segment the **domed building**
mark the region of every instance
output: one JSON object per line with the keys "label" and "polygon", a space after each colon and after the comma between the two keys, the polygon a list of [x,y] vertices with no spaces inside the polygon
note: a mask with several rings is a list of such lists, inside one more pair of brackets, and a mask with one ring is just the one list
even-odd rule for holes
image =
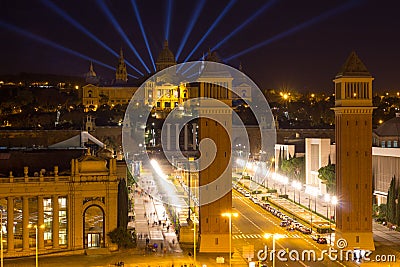
{"label": "domed building", "polygon": [[394,176],[399,184],[400,170],[400,149],[399,145],[400,137],[400,112],[395,117],[387,121],[373,131],[372,136],[373,136],[372,159],[372,169],[373,175],[375,203],[379,205],[382,203],[386,203],[387,199],[387,193],[389,189],[391,180]]}
{"label": "domed building", "polygon": [[175,58],[175,57],[171,50],[169,49],[167,40],[165,40],[163,46],[163,48],[159,54],[159,55],[156,62],[156,70],[157,72],[164,69],[177,64]]}
{"label": "domed building", "polygon": [[379,147],[385,147],[389,148],[393,147],[395,148],[399,147],[400,131],[400,113],[397,113],[395,117],[391,119],[384,123],[375,130],[374,129],[373,136],[373,145]]}

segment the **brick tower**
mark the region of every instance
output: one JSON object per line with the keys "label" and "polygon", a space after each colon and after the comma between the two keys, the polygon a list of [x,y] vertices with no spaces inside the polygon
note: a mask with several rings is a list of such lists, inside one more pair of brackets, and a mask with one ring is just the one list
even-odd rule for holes
{"label": "brick tower", "polygon": [[361,249],[366,250],[375,250],[372,229],[372,114],[373,110],[372,101],[372,84],[373,78],[356,53],[352,52],[333,81],[335,85],[335,125],[336,147],[336,182],[338,201],[336,216],[336,240],[343,238],[348,242],[345,250]]}

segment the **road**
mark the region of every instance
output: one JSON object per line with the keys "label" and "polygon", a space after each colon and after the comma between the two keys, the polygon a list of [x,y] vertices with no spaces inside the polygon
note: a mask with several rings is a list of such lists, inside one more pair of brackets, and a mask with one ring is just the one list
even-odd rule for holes
{"label": "road", "polygon": [[[355,264],[346,262],[332,261],[325,255],[324,260],[308,261],[308,253],[303,261],[302,256],[303,250],[314,250],[317,260],[322,254],[322,250],[328,250],[329,246],[322,244],[317,244],[309,235],[305,235],[297,231],[289,231],[284,227],[278,226],[281,220],[259,206],[253,203],[250,199],[245,197],[241,194],[234,190],[233,193],[233,206],[240,215],[232,221],[232,229],[233,247],[242,254],[244,246],[254,245],[254,251],[255,261],[257,258],[257,252],[267,246],[272,251],[272,238],[266,239],[262,237],[266,233],[278,233],[286,236],[280,239],[276,240],[276,250],[284,249],[296,258],[296,250],[299,254],[300,261],[294,261],[290,259],[288,254],[282,255],[282,258],[287,258],[286,263],[275,258],[276,267],[299,266],[299,267],[310,266],[355,266]],[[267,260],[268,266],[272,266],[271,260]]]}

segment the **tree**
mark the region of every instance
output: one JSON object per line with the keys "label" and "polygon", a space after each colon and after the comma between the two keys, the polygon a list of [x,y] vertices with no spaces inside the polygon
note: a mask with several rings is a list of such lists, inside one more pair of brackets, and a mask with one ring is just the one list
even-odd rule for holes
{"label": "tree", "polygon": [[394,178],[392,178],[388,192],[387,199],[387,221],[393,223],[394,223],[395,219],[396,211],[396,187],[395,176],[392,177]]}
{"label": "tree", "polygon": [[321,179],[323,184],[326,184],[327,190],[328,193],[333,194],[336,192],[336,182],[335,169],[335,165],[333,164],[328,164],[327,166],[321,167],[318,171],[318,178]]}
{"label": "tree", "polygon": [[112,231],[107,234],[110,238],[112,242],[113,243],[118,244],[119,247],[126,248],[132,248],[136,247],[136,234],[135,230],[131,235],[128,230],[123,228],[124,227],[118,227]]}
{"label": "tree", "polygon": [[128,193],[126,184],[125,179],[121,179],[118,185],[118,202],[117,227],[120,228],[127,229],[128,219]]}
{"label": "tree", "polygon": [[302,181],[303,181],[304,173],[305,166],[304,157],[290,157],[288,160],[282,159],[281,168],[281,172],[287,176],[295,180]]}

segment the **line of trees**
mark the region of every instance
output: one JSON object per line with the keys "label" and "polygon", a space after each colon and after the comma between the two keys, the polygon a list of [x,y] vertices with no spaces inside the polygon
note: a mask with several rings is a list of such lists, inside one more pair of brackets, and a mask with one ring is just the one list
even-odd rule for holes
{"label": "line of trees", "polygon": [[388,192],[387,200],[386,213],[386,217],[387,221],[396,225],[400,225],[400,202],[399,204],[400,196],[400,191],[399,184],[397,184],[395,175],[394,177],[393,175]]}

